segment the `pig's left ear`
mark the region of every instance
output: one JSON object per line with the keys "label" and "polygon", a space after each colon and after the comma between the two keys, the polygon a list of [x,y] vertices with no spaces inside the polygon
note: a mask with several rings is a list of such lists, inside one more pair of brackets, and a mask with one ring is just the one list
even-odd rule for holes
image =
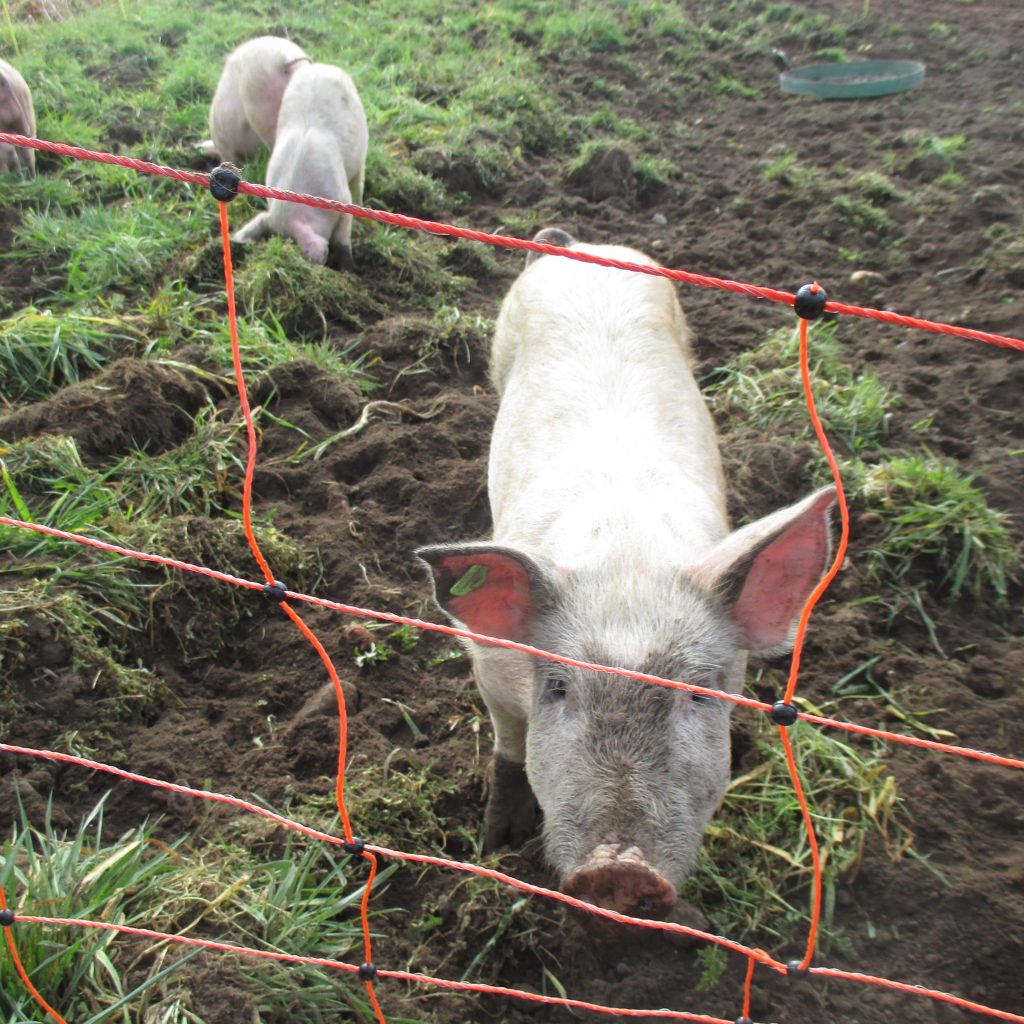
{"label": "pig's left ear", "polygon": [[750,651],[765,654],[782,653],[791,647],[797,618],[808,598],[827,570],[832,550],[830,514],[836,498],[834,487],[828,487],[795,504],[745,526],[729,535],[692,572],[694,579],[717,594],[740,631],[741,646]]}
{"label": "pig's left ear", "polygon": [[437,545],[420,548],[415,554],[431,568],[436,602],[454,621],[475,633],[526,643],[536,611],[550,600],[554,587],[552,571],[516,549],[486,543],[456,545]]}

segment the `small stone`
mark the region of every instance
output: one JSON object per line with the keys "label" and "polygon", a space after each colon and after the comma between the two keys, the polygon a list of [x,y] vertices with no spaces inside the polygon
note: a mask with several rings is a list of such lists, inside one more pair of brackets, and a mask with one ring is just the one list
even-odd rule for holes
{"label": "small stone", "polygon": [[852,284],[881,284],[885,283],[885,278],[883,274],[875,271],[862,269],[851,272],[849,279]]}

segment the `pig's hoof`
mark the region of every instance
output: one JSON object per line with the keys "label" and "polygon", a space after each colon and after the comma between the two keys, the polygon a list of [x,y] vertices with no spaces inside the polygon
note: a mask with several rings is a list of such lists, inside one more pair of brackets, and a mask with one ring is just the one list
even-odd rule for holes
{"label": "pig's hoof", "polygon": [[331,244],[328,251],[327,266],[335,270],[354,273],[355,269],[351,247],[344,245],[337,245]]}
{"label": "pig's hoof", "polygon": [[539,808],[526,776],[525,769],[523,765],[496,754],[492,759],[488,768],[486,784],[487,794],[484,828],[484,848],[489,852],[505,846],[517,848],[523,845],[535,832],[539,815]]}

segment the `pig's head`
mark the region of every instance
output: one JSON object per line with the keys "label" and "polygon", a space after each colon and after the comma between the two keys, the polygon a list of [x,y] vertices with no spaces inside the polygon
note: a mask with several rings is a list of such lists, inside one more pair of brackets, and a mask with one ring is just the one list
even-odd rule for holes
{"label": "pig's head", "polygon": [[[576,661],[623,668],[731,692],[741,689],[747,653],[778,653],[789,647],[796,618],[827,565],[831,547],[828,517],[835,496],[831,487],[729,535],[695,566],[672,567],[667,552],[627,548],[601,564],[567,571],[522,550],[485,543],[428,547],[419,552],[432,569],[437,600],[448,616],[474,632],[529,644]],[[527,719],[526,774],[544,814],[544,849],[567,894],[631,916],[663,918],[675,903],[677,886],[694,866],[703,833],[728,784],[730,702],[489,647],[483,657],[517,659],[528,678],[522,681],[522,715]],[[480,684],[488,697],[485,667]]]}

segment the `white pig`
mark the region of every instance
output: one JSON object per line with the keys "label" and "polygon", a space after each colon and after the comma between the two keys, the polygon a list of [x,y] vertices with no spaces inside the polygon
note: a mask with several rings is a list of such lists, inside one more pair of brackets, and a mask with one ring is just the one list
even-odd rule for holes
{"label": "white pig", "polygon": [[[363,108],[352,78],[339,68],[315,62],[296,68],[282,100],[276,142],[267,167],[267,186],[355,204],[362,202],[368,130]],[[313,262],[345,269],[352,269],[351,235],[352,215],[271,199],[268,210],[256,216],[233,236],[240,242],[254,241],[273,233],[294,238],[304,256]]]}
{"label": "white pig", "polygon": [[[22,75],[6,61],[0,59],[0,131],[35,138],[36,126],[33,104],[30,91]],[[18,173],[31,179],[35,174],[35,150],[8,144],[0,144],[0,171]]]}
{"label": "white pig", "polygon": [[[494,526],[492,541],[430,546],[417,552],[432,570],[435,598],[454,622],[478,633],[529,644],[580,661],[626,668],[737,694],[743,686],[748,652],[777,653],[789,648],[795,619],[825,570],[831,551],[830,518],[833,487],[730,533],[715,427],[693,376],[685,317],[669,280],[549,255],[531,260],[504,300],[492,339],[491,376],[500,398],[489,461],[489,493]],[[532,826],[533,793],[543,812],[544,849],[566,892],[600,907],[658,919],[674,909],[678,884],[693,868],[706,824],[726,791],[730,765],[730,702],[560,664],[490,645],[470,644],[475,676],[496,731],[484,831],[488,847],[524,841]],[[658,266],[632,248],[578,244],[562,231],[547,229],[536,238],[609,258]]]}
{"label": "white pig", "polygon": [[199,144],[199,148],[222,160],[240,164],[258,152],[262,145],[271,150],[275,144],[277,121],[283,95],[295,68],[311,61],[302,48],[288,39],[272,36],[263,36],[243,42],[227,58],[211,103],[209,123],[212,138]]}

